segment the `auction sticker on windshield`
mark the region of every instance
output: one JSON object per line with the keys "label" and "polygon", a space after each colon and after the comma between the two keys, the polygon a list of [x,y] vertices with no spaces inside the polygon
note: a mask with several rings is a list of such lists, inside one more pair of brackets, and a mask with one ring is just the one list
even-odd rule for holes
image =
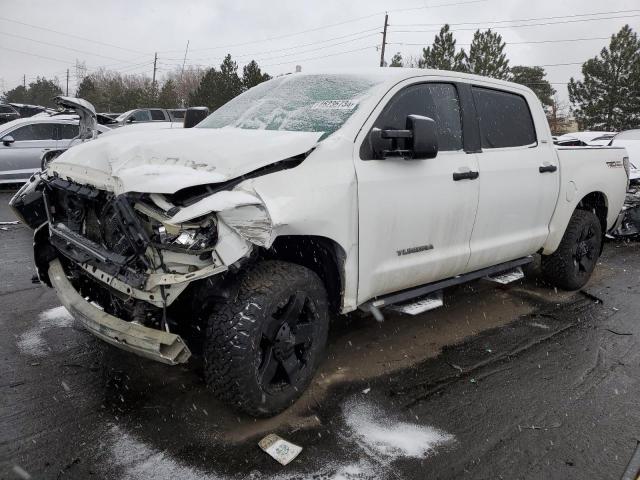
{"label": "auction sticker on windshield", "polygon": [[317,102],[311,106],[311,109],[326,110],[352,110],[357,106],[357,102],[350,100],[326,100]]}

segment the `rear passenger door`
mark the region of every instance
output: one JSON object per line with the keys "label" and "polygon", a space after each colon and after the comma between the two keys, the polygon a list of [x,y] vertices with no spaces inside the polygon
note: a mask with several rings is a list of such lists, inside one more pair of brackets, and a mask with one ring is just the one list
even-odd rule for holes
{"label": "rear passenger door", "polygon": [[[556,162],[553,146],[544,135],[541,140],[535,131],[544,132],[542,122],[545,118],[533,118],[527,99],[521,94],[488,88],[472,86],[473,98],[477,113],[481,138],[481,152],[477,153],[479,169],[480,193],[476,220],[471,238],[471,255],[467,271],[473,271],[534,253],[542,246],[549,232],[548,225],[557,201],[559,178]],[[547,166],[541,173],[540,166]]]}

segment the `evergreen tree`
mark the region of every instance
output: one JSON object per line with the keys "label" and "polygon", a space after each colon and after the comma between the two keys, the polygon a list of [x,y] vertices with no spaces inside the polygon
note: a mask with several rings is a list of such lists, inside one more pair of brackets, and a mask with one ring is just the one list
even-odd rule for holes
{"label": "evergreen tree", "polygon": [[392,67],[403,67],[403,58],[400,52],[397,52],[392,58],[389,66]]}
{"label": "evergreen tree", "polygon": [[511,81],[527,86],[534,91],[544,106],[551,106],[553,103],[553,97],[556,92],[546,78],[546,73],[543,67],[536,66],[532,67],[524,66],[515,66],[510,69],[511,75]]}
{"label": "evergreen tree", "polygon": [[464,51],[456,52],[456,41],[450,31],[449,25],[445,24],[441,29],[439,33],[434,39],[432,46],[423,49],[423,55],[418,61],[418,68],[428,68],[455,71],[464,71],[464,66],[463,62],[465,57]]}
{"label": "evergreen tree", "polygon": [[271,78],[267,73],[262,73],[260,68],[256,62],[253,60],[243,67],[242,84],[245,89],[249,89]]}
{"label": "evergreen tree", "polygon": [[220,66],[219,71],[214,68],[209,69],[205,74],[197,88],[189,96],[189,101],[190,105],[206,106],[212,111],[217,109],[239,94],[243,92],[243,84],[237,72],[237,64],[232,60],[230,55],[227,55]]}
{"label": "evergreen tree", "polygon": [[483,32],[479,30],[475,32],[468,55],[465,55],[464,60],[465,69],[467,72],[498,79],[508,79],[509,73],[509,62],[504,51],[506,45],[503,41],[501,36],[490,29]]}
{"label": "evergreen tree", "polygon": [[24,86],[20,85],[4,93],[3,97],[3,101],[9,103],[28,103],[28,94],[27,90]]}
{"label": "evergreen tree", "polygon": [[568,87],[570,100],[574,107],[574,113],[581,128],[603,130],[622,130],[640,127],[640,44],[637,34],[626,24],[619,32],[611,37],[609,48],[603,48],[598,56],[588,60],[582,66],[583,81],[571,79]]}
{"label": "evergreen tree", "polygon": [[158,97],[157,103],[159,107],[164,108],[178,108],[180,104],[180,101],[175,82],[171,79],[167,79],[163,84],[160,90]]}
{"label": "evergreen tree", "polygon": [[29,103],[50,107],[55,107],[55,103],[53,102],[53,98],[63,93],[56,81],[50,80],[43,77],[37,77],[36,81],[29,84],[27,96]]}

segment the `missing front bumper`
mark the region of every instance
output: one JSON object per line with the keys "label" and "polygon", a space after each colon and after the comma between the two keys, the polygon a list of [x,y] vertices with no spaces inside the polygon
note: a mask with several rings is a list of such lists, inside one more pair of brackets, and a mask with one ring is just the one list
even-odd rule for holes
{"label": "missing front bumper", "polygon": [[50,261],[48,273],[52,286],[56,289],[59,299],[72,315],[82,323],[92,333],[103,340],[117,347],[131,352],[143,357],[172,365],[184,363],[190,358],[191,352],[179,335],[165,332],[122,320],[105,312],[88,302],[77,292],[68,279],[60,261],[57,259]]}

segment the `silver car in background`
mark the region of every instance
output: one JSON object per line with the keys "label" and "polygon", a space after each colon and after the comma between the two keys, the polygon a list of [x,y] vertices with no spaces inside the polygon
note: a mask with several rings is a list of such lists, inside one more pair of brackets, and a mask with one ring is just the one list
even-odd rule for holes
{"label": "silver car in background", "polygon": [[[41,169],[43,158],[48,152],[63,151],[85,140],[80,134],[80,121],[78,115],[72,114],[48,114],[44,113],[36,116],[14,120],[0,125],[0,184],[26,182],[32,174]],[[98,135],[111,129],[102,125],[94,125]]]}

